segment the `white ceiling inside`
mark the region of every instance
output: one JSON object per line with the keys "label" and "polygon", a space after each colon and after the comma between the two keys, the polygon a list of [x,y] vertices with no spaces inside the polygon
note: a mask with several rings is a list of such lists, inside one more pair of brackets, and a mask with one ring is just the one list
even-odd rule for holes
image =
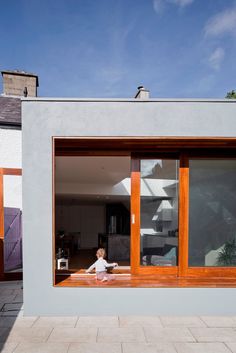
{"label": "white ceiling inside", "polygon": [[124,179],[130,177],[130,157],[122,156],[103,157],[79,156],[73,157],[56,157],[56,183],[70,183],[68,182],[83,184],[105,184],[112,185],[116,184],[120,182]]}

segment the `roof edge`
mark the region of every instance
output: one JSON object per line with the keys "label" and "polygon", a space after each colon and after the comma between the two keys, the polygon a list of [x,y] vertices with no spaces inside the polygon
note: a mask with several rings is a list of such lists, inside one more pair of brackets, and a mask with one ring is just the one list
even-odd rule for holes
{"label": "roof edge", "polygon": [[223,103],[236,103],[236,99],[216,98],[210,98],[212,99],[206,98],[160,98],[144,100],[138,100],[134,98],[69,98],[45,97],[21,97],[21,101],[24,102],[33,102],[31,101],[40,102],[95,102],[119,102],[142,103],[147,104],[147,103],[170,102],[201,102],[218,103],[216,102]]}

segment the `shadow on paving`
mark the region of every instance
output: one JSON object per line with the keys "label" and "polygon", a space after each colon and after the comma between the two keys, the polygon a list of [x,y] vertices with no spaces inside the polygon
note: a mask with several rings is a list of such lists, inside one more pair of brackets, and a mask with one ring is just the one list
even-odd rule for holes
{"label": "shadow on paving", "polygon": [[6,345],[7,340],[14,326],[20,319],[23,315],[23,294],[22,281],[15,281],[13,282],[0,282],[0,352],[2,352],[5,348],[8,352]]}

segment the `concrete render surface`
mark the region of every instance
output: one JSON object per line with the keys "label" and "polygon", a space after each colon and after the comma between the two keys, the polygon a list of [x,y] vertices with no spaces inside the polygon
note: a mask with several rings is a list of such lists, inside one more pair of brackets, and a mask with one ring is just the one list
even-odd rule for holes
{"label": "concrete render surface", "polygon": [[12,282],[0,282],[0,352],[5,353],[130,353],[231,353],[236,353],[236,316],[94,316],[48,317],[44,316],[26,317],[23,312],[23,293],[21,280]]}
{"label": "concrete render surface", "polygon": [[[22,167],[23,171],[22,186],[24,216],[23,221],[24,240],[23,245],[24,286],[25,293],[24,300],[24,310],[27,315],[82,315],[151,315],[199,315],[203,313],[209,315],[213,314],[224,315],[236,314],[235,298],[236,294],[236,288],[90,288],[62,287],[53,287],[52,254],[53,196],[53,137],[74,138],[121,138],[153,138],[157,139],[182,137],[201,138],[220,138],[235,137],[236,125],[236,100],[139,100],[135,99],[127,100],[107,100],[47,99],[29,98],[22,101]],[[43,254],[43,261],[39,261],[39,254]]]}

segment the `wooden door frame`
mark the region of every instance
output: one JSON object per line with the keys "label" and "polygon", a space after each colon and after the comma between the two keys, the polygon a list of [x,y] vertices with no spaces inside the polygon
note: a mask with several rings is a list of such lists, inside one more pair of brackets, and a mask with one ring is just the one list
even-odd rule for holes
{"label": "wooden door frame", "polygon": [[[131,196],[130,194],[131,202],[131,274],[147,274],[168,275],[177,276],[179,266],[142,266],[140,263],[140,229],[141,221],[140,216],[141,212],[141,207],[140,203],[141,199],[141,186],[140,182],[141,182],[140,162],[142,159],[174,159],[173,154],[166,154],[164,158],[163,155],[160,151],[158,154],[135,154],[131,155]],[[177,257],[180,258],[180,256]]]}
{"label": "wooden door frame", "polygon": [[5,273],[4,270],[4,176],[6,175],[17,176],[21,176],[22,174],[22,169],[18,168],[0,168],[0,281],[9,280],[21,280],[22,278],[22,273]]}
{"label": "wooden door frame", "polygon": [[[131,273],[134,274],[147,274],[170,275],[175,275],[181,278],[188,277],[232,277],[236,277],[236,267],[223,267],[217,266],[195,267],[189,266],[188,262],[189,244],[189,161],[192,159],[236,159],[236,154],[233,150],[229,153],[223,150],[221,153],[212,151],[208,152],[184,151],[179,153],[179,221],[178,230],[178,265],[169,267],[159,266],[141,266],[140,263],[140,179],[140,160],[144,158],[157,159],[162,157],[162,153],[154,154],[150,157],[148,154],[138,157],[135,153],[131,160]],[[132,217],[135,217],[135,223],[132,222]]]}
{"label": "wooden door frame", "polygon": [[220,152],[210,151],[201,152],[195,151],[188,151],[183,154],[182,167],[182,171],[179,172],[182,176],[180,183],[182,182],[182,189],[180,186],[180,190],[182,190],[182,194],[180,198],[181,202],[180,217],[181,219],[180,226],[182,226],[179,232],[181,239],[180,253],[182,257],[183,261],[182,261],[179,273],[180,277],[206,278],[219,277],[230,277],[228,278],[236,277],[236,267],[204,266],[198,266],[194,267],[188,265],[189,239],[189,198],[190,190],[189,167],[189,161],[194,159],[203,160],[209,159],[209,160],[232,159],[236,159],[236,151],[231,150],[227,151],[224,150]]}
{"label": "wooden door frame", "polygon": [[187,154],[184,152],[180,154],[179,177],[179,221],[178,230],[179,228],[178,237],[178,261],[179,259],[178,268],[178,277],[186,277],[186,270],[188,266],[188,237],[189,231],[188,224],[189,224],[188,220],[189,214],[188,216],[189,210],[189,162]]}

